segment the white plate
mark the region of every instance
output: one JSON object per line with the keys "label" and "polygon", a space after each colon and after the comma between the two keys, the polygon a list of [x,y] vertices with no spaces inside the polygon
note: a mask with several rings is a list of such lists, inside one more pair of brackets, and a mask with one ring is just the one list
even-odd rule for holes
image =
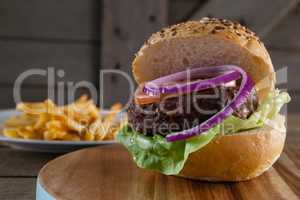
{"label": "white plate", "polygon": [[14,110],[3,110],[1,111],[0,112],[0,121],[1,127],[0,142],[7,145],[11,146],[12,148],[30,151],[40,152],[44,152],[61,153],[69,152],[80,149],[90,147],[102,145],[106,145],[118,143],[114,140],[104,141],[53,141],[39,140],[15,139],[6,137],[2,135],[2,132],[3,124],[7,118],[12,117],[10,116],[18,115],[18,112]]}

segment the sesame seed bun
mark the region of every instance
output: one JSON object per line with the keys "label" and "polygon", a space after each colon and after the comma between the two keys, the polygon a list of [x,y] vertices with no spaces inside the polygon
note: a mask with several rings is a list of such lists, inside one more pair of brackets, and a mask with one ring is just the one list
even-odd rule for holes
{"label": "sesame seed bun", "polygon": [[204,18],[198,21],[191,21],[171,26],[153,34],[137,53],[132,65],[133,74],[135,79],[138,83],[142,83],[166,75],[185,70],[189,68],[205,66],[212,66],[228,64],[233,64],[239,66],[249,73],[256,85],[260,99],[264,99],[269,90],[274,89],[275,78],[274,73],[274,69],[269,55],[264,45],[254,33],[247,28],[237,23],[226,20]]}

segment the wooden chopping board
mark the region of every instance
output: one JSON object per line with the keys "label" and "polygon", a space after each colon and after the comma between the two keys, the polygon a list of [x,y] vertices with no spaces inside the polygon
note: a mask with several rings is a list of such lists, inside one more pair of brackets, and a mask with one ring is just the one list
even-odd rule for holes
{"label": "wooden chopping board", "polygon": [[181,199],[249,199],[253,200],[270,199],[300,199],[299,180],[300,175],[298,167],[293,165],[293,162],[284,158],[284,154],[279,162],[284,162],[287,164],[282,165],[282,170],[292,170],[292,174],[288,173],[282,173],[273,167],[261,176],[250,181],[234,183],[215,183],[195,181],[171,176],[167,176],[154,172],[138,168],[133,162],[127,151],[119,145],[91,148],[78,151],[62,156],[48,163],[40,172],[38,177],[37,192],[37,200],[48,200],[52,199],[67,200],[88,200],[107,199],[111,200],[116,199],[126,200],[159,199],[170,199],[174,200]]}

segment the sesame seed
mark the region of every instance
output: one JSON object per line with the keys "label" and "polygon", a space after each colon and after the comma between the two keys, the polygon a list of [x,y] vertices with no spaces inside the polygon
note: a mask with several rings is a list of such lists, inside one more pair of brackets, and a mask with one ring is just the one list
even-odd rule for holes
{"label": "sesame seed", "polygon": [[216,25],[215,30],[221,30],[226,29],[222,26],[217,26]]}

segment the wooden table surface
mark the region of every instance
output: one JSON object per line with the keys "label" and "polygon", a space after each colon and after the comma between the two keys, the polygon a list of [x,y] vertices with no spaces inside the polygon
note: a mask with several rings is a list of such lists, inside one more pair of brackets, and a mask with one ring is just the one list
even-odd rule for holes
{"label": "wooden table surface", "polygon": [[[271,170],[258,178],[248,182],[240,183],[233,183],[211,184],[203,183],[205,186],[205,190],[212,195],[210,195],[211,199],[215,199],[222,195],[225,197],[233,197],[225,199],[252,199],[257,196],[260,199],[270,199],[267,197],[276,197],[276,199],[291,199],[289,198],[283,198],[288,194],[292,194],[295,198],[297,195],[300,199],[300,119],[300,113],[298,114],[290,114],[288,117],[288,129],[286,145],[283,154]],[[0,155],[1,159],[0,166],[0,199],[3,200],[15,200],[13,199],[31,200],[35,198],[35,185],[37,175],[42,166],[52,159],[60,155],[57,154],[37,153],[14,150],[4,146],[0,146]],[[272,184],[267,191],[266,189],[269,180],[274,184],[281,184],[282,191],[272,190]],[[192,181],[187,189],[193,188],[197,183]],[[274,173],[277,175],[275,179],[270,173]],[[153,184],[161,184],[159,183],[153,182]],[[218,196],[215,195],[217,190]]]}

